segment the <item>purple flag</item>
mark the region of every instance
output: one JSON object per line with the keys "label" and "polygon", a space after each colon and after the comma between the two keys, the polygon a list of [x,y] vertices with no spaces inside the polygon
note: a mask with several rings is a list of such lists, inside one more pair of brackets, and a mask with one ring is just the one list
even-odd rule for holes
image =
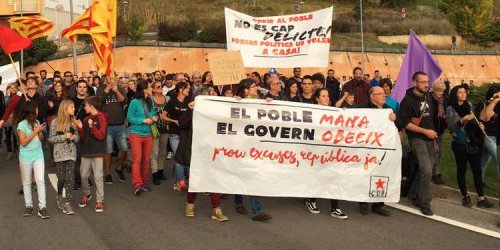
{"label": "purple flag", "polygon": [[412,80],[412,76],[415,72],[420,71],[427,73],[431,85],[436,79],[438,79],[442,72],[442,68],[413,31],[411,30],[408,44],[405,56],[395,86],[391,95],[399,104],[401,102],[409,88],[414,87]]}

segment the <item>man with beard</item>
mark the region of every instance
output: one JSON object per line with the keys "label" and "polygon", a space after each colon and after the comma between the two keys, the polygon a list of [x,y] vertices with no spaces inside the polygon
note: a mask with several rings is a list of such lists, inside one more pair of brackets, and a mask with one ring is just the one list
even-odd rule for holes
{"label": "man with beard", "polygon": [[195,90],[200,89],[203,87],[202,78],[202,76],[200,72],[198,71],[194,71],[192,75],[192,87],[191,92],[192,94]]}
{"label": "man with beard", "polygon": [[360,105],[364,105],[368,103],[369,99],[368,91],[369,91],[371,87],[369,83],[367,81],[363,80],[363,72],[361,68],[356,66],[353,70],[353,72],[354,78],[350,81],[345,84],[342,89],[342,92],[346,92],[346,91],[354,93],[355,99],[355,104]]}
{"label": "man with beard", "polygon": [[434,106],[432,102],[432,98],[429,93],[429,78],[425,72],[414,72],[412,79],[415,87],[409,89],[401,103],[398,122],[401,128],[405,128],[409,143],[413,153],[417,157],[419,167],[417,175],[410,190],[409,197],[413,200],[414,204],[420,208],[421,213],[427,216],[433,215],[430,205],[431,198],[430,189],[430,185],[432,174],[432,170],[435,160],[434,145],[435,141],[438,137],[436,126],[434,121],[435,113]]}

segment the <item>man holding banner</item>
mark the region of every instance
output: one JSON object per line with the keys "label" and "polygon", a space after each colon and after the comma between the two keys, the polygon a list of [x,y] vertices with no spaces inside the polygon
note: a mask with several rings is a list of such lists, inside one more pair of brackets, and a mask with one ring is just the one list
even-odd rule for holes
{"label": "man holding banner", "polygon": [[[391,109],[386,103],[386,95],[384,90],[380,87],[373,87],[368,91],[369,98],[369,102],[365,105],[361,106],[361,108],[380,109]],[[372,212],[381,215],[386,216],[390,216],[390,212],[384,208],[384,202],[376,202],[378,203],[373,203],[372,208]],[[361,202],[360,205],[360,209],[363,214],[367,214],[368,210],[368,204]],[[389,118],[392,122],[396,121],[396,117],[395,113],[391,113]],[[398,129],[399,131],[399,126]]]}

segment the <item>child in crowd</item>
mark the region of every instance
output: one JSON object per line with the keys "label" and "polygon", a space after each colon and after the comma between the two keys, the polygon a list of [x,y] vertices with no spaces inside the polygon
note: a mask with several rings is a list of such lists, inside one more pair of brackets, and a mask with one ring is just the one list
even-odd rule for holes
{"label": "child in crowd", "polygon": [[86,117],[83,122],[77,120],[77,126],[79,130],[79,135],[82,141],[81,162],[80,168],[82,188],[84,195],[79,205],[81,208],[86,207],[92,196],[89,185],[88,179],[92,171],[94,177],[94,181],[96,186],[96,201],[95,212],[100,213],[104,211],[103,198],[104,200],[103,171],[103,161],[106,150],[106,138],[107,122],[106,115],[100,111],[103,102],[101,97],[93,96],[86,99],[84,103],[84,109],[89,116]]}
{"label": "child in crowd", "polygon": [[[72,197],[72,190],[74,179],[74,173],[75,163],[77,156],[77,149],[76,144],[79,140],[77,124],[74,114],[75,110],[73,101],[69,100],[63,100],[59,106],[57,118],[52,121],[48,141],[53,144],[53,155],[56,168],[56,172],[58,180],[57,185],[57,192],[58,194],[56,199],[58,208],[63,210],[64,213],[68,215],[73,215],[74,211],[70,204]],[[63,199],[63,188],[66,188],[66,195]]]}
{"label": "child in crowd", "polygon": [[355,99],[354,93],[351,91],[345,91],[342,97],[335,103],[335,107],[342,108],[357,108],[357,105],[354,103]]}
{"label": "child in crowd", "polygon": [[45,128],[44,124],[40,124],[37,119],[38,111],[36,103],[28,101],[22,107],[17,130],[20,146],[19,160],[21,168],[23,188],[26,209],[23,214],[24,217],[30,217],[33,213],[33,204],[31,190],[32,171],[34,172],[38,195],[39,207],[38,216],[44,219],[51,218],[46,209],[46,197],[44,176],[45,172],[44,155],[41,141],[43,140],[42,132]]}

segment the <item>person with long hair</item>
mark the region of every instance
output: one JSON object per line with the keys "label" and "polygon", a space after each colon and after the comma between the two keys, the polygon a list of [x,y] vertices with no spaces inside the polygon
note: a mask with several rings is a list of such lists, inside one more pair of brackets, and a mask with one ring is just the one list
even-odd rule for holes
{"label": "person with long hair", "polygon": [[100,213],[104,212],[104,203],[103,205],[104,195],[103,163],[106,152],[106,143],[107,119],[106,114],[100,111],[103,105],[104,99],[99,96],[93,96],[88,98],[84,102],[84,108],[88,116],[84,118],[83,122],[76,121],[78,122],[76,124],[79,130],[79,137],[81,141],[81,162],[80,166],[81,180],[83,195],[82,199],[79,204],[79,207],[83,208],[87,206],[92,196],[89,184],[89,176],[93,173],[96,190],[96,205],[94,209],[95,213]]}
{"label": "person with long hair", "polygon": [[286,83],[286,84],[284,92],[284,100],[294,102],[300,102],[299,83],[296,79],[290,78]]}
{"label": "person with long hair", "polygon": [[[238,89],[238,94],[236,97],[237,100],[246,99],[258,99],[259,97],[257,89],[257,86],[255,81],[251,79],[244,79],[240,81]],[[261,197],[257,196],[249,196],[252,209],[252,220],[257,221],[268,221],[272,219],[272,216],[262,211],[262,204]],[[243,195],[235,195],[234,198],[235,209],[237,213],[244,215],[248,214],[247,210],[243,204]]]}
{"label": "person with long hair", "polygon": [[[57,195],[56,199],[58,208],[63,210],[64,213],[68,215],[73,215],[74,211],[70,203],[72,199],[72,193],[74,178],[74,171],[77,154],[77,148],[76,144],[79,140],[77,122],[75,118],[75,107],[73,101],[69,100],[64,100],[60,103],[57,118],[52,121],[48,141],[53,144],[53,156],[56,168],[57,180]],[[66,188],[66,195],[63,199],[63,188]]]}
{"label": "person with long hair", "polygon": [[453,137],[451,145],[454,154],[457,167],[457,180],[462,196],[462,205],[466,207],[472,207],[472,203],[470,197],[467,192],[466,181],[467,162],[469,162],[473,175],[474,183],[478,197],[477,206],[488,208],[494,206],[484,196],[480,162],[482,149],[484,140],[484,125],[478,122],[473,113],[473,105],[467,101],[467,91],[464,86],[460,85],[455,87],[450,91],[449,100],[449,105],[446,111],[446,121],[449,129]]}
{"label": "person with long hair", "polygon": [[209,85],[213,86],[213,82],[212,75],[210,71],[206,71],[202,76],[202,84],[205,85]]}
{"label": "person with long hair", "polygon": [[49,109],[47,115],[48,115],[47,120],[49,127],[53,119],[57,117],[59,106],[62,101],[63,100],[68,98],[68,94],[61,81],[59,81],[54,83],[53,91],[52,93],[48,95],[47,102]]}
{"label": "person with long hair", "polygon": [[[321,106],[331,106],[331,100],[329,96],[329,91],[325,88],[318,88],[315,92],[313,96],[316,103],[317,104]],[[348,217],[347,215],[342,212],[339,206],[339,201],[335,199],[330,199],[331,206],[331,210],[330,215],[335,218],[342,219],[347,219]],[[305,202],[307,209],[313,214],[319,214],[320,212],[316,205],[316,198],[307,198]]]}
{"label": "person with long hair", "polygon": [[[182,164],[189,172],[189,167],[191,162],[192,144],[192,136],[193,130],[192,123],[193,111],[195,103],[191,102],[189,105],[189,110],[184,113],[179,119],[180,131],[180,135],[181,139],[175,158],[176,163]],[[210,197],[212,206],[212,211],[211,218],[220,222],[228,221],[228,217],[223,214],[221,208],[221,194],[217,193],[207,193]],[[188,190],[186,201],[185,211],[184,215],[189,218],[195,217],[195,204],[197,193],[189,192]],[[194,96],[203,95],[210,95],[210,90],[208,86],[205,86],[194,91]]]}
{"label": "person with long hair", "polygon": [[17,126],[17,130],[20,146],[19,160],[21,168],[23,188],[26,209],[23,214],[24,217],[31,217],[33,213],[32,188],[31,190],[32,180],[32,173],[34,172],[38,196],[39,207],[38,216],[44,219],[50,218],[46,208],[46,200],[45,181],[44,177],[45,173],[45,167],[43,150],[41,141],[43,140],[42,132],[45,128],[44,124],[40,124],[37,119],[38,111],[36,103],[27,100],[22,107]]}
{"label": "person with long hair", "polygon": [[139,195],[143,192],[148,192],[152,190],[148,184],[148,180],[150,157],[152,151],[153,141],[151,125],[158,121],[158,117],[155,115],[154,104],[151,98],[152,94],[152,89],[147,80],[140,79],[138,83],[135,98],[131,102],[127,114],[127,119],[130,125],[130,143],[132,155],[132,179],[135,195]]}
{"label": "person with long hair", "polygon": [[499,132],[498,127],[500,124],[500,118],[498,114],[494,112],[490,113],[487,117],[483,111],[488,107],[490,103],[498,103],[498,97],[500,94],[500,86],[493,86],[489,87],[484,100],[476,106],[475,113],[480,115],[479,117],[481,121],[485,126],[485,131],[487,134],[489,139],[485,139],[482,153],[481,162],[482,177],[483,181],[483,186],[487,185],[486,184],[485,179],[485,175],[488,164],[491,158],[495,161],[497,176],[500,182],[500,162],[499,164],[497,149],[498,151],[498,145],[500,142],[496,136]]}
{"label": "person with long hair", "polygon": [[[7,151],[8,153],[6,159],[9,160],[13,158],[17,153],[18,148],[17,137],[15,131],[13,133],[13,118],[14,114],[12,112],[8,117],[7,121],[4,125],[5,137],[7,147]],[[5,101],[5,106],[8,106],[9,102],[13,96],[17,96],[18,88],[17,84],[13,83],[14,84],[9,84],[6,90]]]}
{"label": "person with long hair", "polygon": [[[161,120],[160,119],[157,123],[159,134],[159,138],[153,140],[153,144],[151,156],[151,165],[153,180],[153,185],[160,185],[162,181],[166,180],[164,173],[164,169],[166,165],[167,151],[167,146],[169,134],[169,128],[167,123]],[[160,117],[162,112],[168,101],[167,97],[162,94],[162,86],[161,82],[157,81],[152,84],[153,90],[152,89],[153,95],[152,97],[154,102],[155,116]]]}
{"label": "person with long hair", "polygon": [[[161,120],[169,123],[169,127],[170,131],[169,140],[174,156],[177,150],[180,140],[180,133],[179,122],[178,120],[181,115],[188,110],[189,97],[190,89],[190,85],[186,82],[178,82],[176,86],[176,92],[177,94],[175,98],[170,99],[162,112]],[[180,165],[176,164],[175,166],[174,189],[182,191],[186,188],[186,183],[182,176],[178,175],[179,171],[184,171],[184,167]]]}

